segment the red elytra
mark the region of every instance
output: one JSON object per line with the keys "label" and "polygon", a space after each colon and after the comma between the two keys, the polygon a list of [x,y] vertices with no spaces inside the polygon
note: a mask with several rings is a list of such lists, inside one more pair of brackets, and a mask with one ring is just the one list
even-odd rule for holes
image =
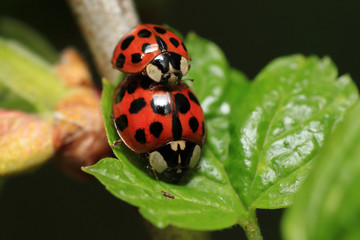
{"label": "red elytra", "polygon": [[205,132],[204,117],[202,109],[194,93],[185,83],[180,83],[177,88],[172,88],[155,84],[146,76],[140,75],[128,75],[115,91],[113,101],[113,118],[115,126],[122,141],[133,151],[139,154],[148,153],[174,140],[183,140],[193,142],[202,147],[205,137]]}
{"label": "red elytra", "polygon": [[141,24],[129,33],[124,36],[117,45],[113,53],[112,62],[113,66],[124,73],[141,73],[149,63],[158,55],[163,52],[172,52],[184,57],[190,61],[190,58],[183,42],[176,34],[161,26],[153,24]]}

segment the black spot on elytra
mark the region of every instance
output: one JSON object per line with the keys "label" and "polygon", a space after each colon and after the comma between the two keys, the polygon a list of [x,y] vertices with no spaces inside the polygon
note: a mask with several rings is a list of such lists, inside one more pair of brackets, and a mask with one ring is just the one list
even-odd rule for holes
{"label": "black spot on elytra", "polygon": [[122,115],[118,118],[115,120],[116,128],[121,131],[122,131],[128,127],[128,120],[126,115],[124,114]]}
{"label": "black spot on elytra", "polygon": [[150,103],[154,113],[162,115],[166,115],[170,113],[171,111],[171,107],[168,100],[165,95],[154,95],[154,96]]}
{"label": "black spot on elytra", "polygon": [[174,38],[170,38],[170,42],[177,48],[179,46],[179,42]]}
{"label": "black spot on elytra", "polygon": [[175,96],[175,103],[177,112],[179,112],[183,114],[187,113],[190,109],[190,104],[188,100],[183,94],[177,93]]}
{"label": "black spot on elytra", "polygon": [[150,126],[150,132],[154,137],[159,138],[159,137],[163,130],[163,125],[159,122],[153,122]]}
{"label": "black spot on elytra", "polygon": [[190,117],[189,124],[189,125],[191,129],[193,132],[194,133],[196,132],[199,126],[198,120],[194,117],[192,117],[191,119]]}
{"label": "black spot on elytra", "polygon": [[125,94],[126,90],[126,86],[123,86],[120,90],[116,96],[115,101],[116,104],[122,101],[123,98]]}
{"label": "black spot on elytra", "polygon": [[132,63],[137,63],[141,62],[142,58],[141,55],[142,54],[136,53],[131,55],[131,59]]}
{"label": "black spot on elytra", "polygon": [[187,52],[187,48],[185,46],[183,42],[181,43],[185,51]]}
{"label": "black spot on elytra", "polygon": [[166,33],[166,29],[165,29],[161,27],[154,27],[154,30],[159,33],[161,34],[165,34]]}
{"label": "black spot on elytra", "polygon": [[146,29],[143,29],[139,31],[137,35],[139,36],[137,37],[143,38],[147,38],[151,36],[151,32],[150,31]]}
{"label": "black spot on elytra", "polygon": [[205,124],[203,120],[202,125],[202,136],[206,135],[205,134]]}
{"label": "black spot on elytra", "polygon": [[149,88],[151,83],[152,83],[152,80],[150,78],[146,77],[144,77],[141,81],[140,83],[141,87],[145,90]]}
{"label": "black spot on elytra", "polygon": [[165,51],[167,50],[167,45],[164,40],[160,37],[159,36],[155,36],[156,40],[160,50],[162,51],[166,50]]}
{"label": "black spot on elytra", "polygon": [[119,55],[116,61],[116,67],[121,68],[123,68],[123,66],[125,62],[125,57],[122,53],[120,54]]}
{"label": "black spot on elytra", "polygon": [[123,50],[126,50],[134,39],[134,37],[135,36],[131,35],[127,37],[122,41],[121,45],[121,49]]}
{"label": "black spot on elytra", "polygon": [[200,104],[196,96],[190,91],[188,91],[188,93],[190,100],[191,100],[197,104],[197,105],[201,105]]}
{"label": "black spot on elytra", "polygon": [[152,45],[148,43],[144,43],[142,46],[142,52],[147,53],[145,54],[150,53],[153,51],[153,50],[151,46]]}
{"label": "black spot on elytra", "polygon": [[172,121],[172,132],[174,140],[180,140],[182,135],[182,127],[179,117],[175,114],[173,114]]}
{"label": "black spot on elytra", "polygon": [[131,104],[129,110],[129,112],[133,114],[137,113],[143,108],[146,106],[146,102],[145,102],[144,98],[137,98],[139,99],[135,99]]}
{"label": "black spot on elytra", "polygon": [[134,138],[135,136],[136,141],[140,143],[145,144],[146,142],[146,138],[144,129],[137,129]]}
{"label": "black spot on elytra", "polygon": [[137,82],[135,81],[130,82],[127,86],[127,92],[130,94],[134,93],[137,88]]}

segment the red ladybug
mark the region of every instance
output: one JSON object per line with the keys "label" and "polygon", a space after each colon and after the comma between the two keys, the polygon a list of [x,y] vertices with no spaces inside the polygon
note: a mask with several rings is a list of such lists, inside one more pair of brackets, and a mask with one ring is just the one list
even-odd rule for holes
{"label": "red ladybug", "polygon": [[188,60],[190,60],[187,50],[183,42],[177,35],[161,26],[152,24],[141,24],[129,33],[124,36],[117,45],[114,51],[112,61],[113,66],[119,70],[125,73],[137,74],[142,73],[148,76],[156,82],[159,82],[165,85],[168,84],[172,85],[178,83],[182,76],[186,75],[190,67]]}
{"label": "red ladybug", "polygon": [[179,181],[188,170],[195,167],[200,157],[202,147],[205,137],[205,132],[204,117],[202,109],[193,91],[184,83],[180,83],[176,88],[172,88],[154,83],[151,79],[146,76],[140,75],[128,75],[118,87],[114,93],[113,104],[113,112],[112,117],[117,131],[122,142],[133,151],[138,154],[147,156],[151,167],[168,181],[173,182]]}

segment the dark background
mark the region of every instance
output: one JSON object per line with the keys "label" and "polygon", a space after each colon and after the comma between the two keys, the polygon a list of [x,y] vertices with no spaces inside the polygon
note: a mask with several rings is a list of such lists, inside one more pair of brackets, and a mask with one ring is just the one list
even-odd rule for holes
{"label": "dark background", "polygon": [[[284,55],[299,53],[307,55],[330,56],[338,67],[340,74],[349,73],[359,85],[360,75],[360,0],[343,0],[293,1],[283,0],[279,1],[257,0],[250,1],[226,0],[184,0],[180,1],[158,0],[138,0],[136,2],[142,22],[161,24],[166,23],[184,33],[192,31],[217,43],[224,51],[231,65],[244,72],[249,78],[253,78],[273,58]],[[112,196],[102,185],[95,181],[88,183],[79,183],[63,175],[59,170],[50,163],[35,172],[8,179],[0,195],[0,239],[148,239],[142,218],[134,208]],[[76,46],[87,59],[91,60],[89,52],[70,11],[65,1],[34,0],[30,1],[20,0],[4,1],[0,1],[0,15],[14,17],[27,23],[45,35],[59,51],[68,46]],[[264,239],[280,239],[280,222],[282,210],[258,210],[258,216]],[[213,233],[214,239],[245,239],[245,235],[239,226]],[[93,76],[99,81],[99,76]]]}

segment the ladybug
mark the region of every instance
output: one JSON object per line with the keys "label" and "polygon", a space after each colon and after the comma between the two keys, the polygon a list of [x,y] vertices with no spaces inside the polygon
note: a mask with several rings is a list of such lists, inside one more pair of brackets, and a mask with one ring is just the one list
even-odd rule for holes
{"label": "ladybug", "polygon": [[127,75],[115,91],[113,99],[113,109],[112,116],[114,124],[121,141],[130,149],[142,157],[147,157],[150,165],[157,175],[170,182],[179,182],[185,174],[190,169],[195,167],[200,158],[201,150],[205,137],[205,132],[204,117],[202,109],[193,91],[184,83],[179,83],[176,88],[157,84],[148,77],[143,75]]}
{"label": "ladybug", "polygon": [[147,76],[156,82],[166,85],[166,84],[173,85],[177,84],[185,74],[186,75],[190,67],[189,62],[190,58],[183,42],[176,34],[161,26],[153,24],[141,24],[123,37],[117,45],[113,53],[112,62],[113,66],[124,73],[137,74],[141,73]]}

